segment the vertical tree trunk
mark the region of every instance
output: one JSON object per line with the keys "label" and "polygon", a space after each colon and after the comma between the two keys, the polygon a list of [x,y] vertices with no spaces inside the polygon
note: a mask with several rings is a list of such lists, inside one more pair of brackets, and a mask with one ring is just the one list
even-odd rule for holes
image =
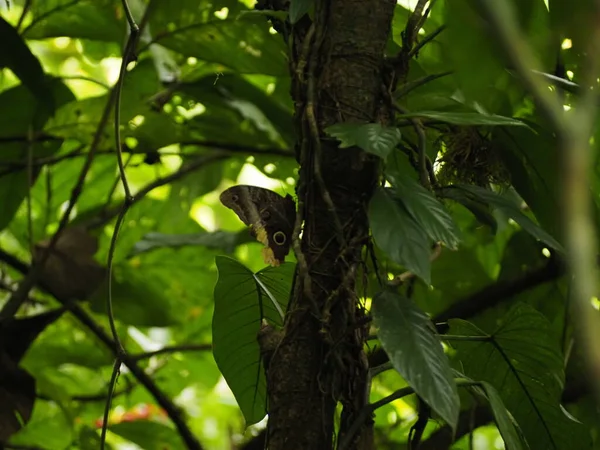
{"label": "vertical tree trunk", "polygon": [[[390,32],[395,0],[316,0],[314,22],[307,15],[294,26],[291,59],[292,91],[298,135],[297,154],[301,168],[298,188],[299,206],[305,222],[294,292],[287,315],[283,338],[272,357],[268,374],[269,398],[269,420],[268,447],[273,450],[314,449],[332,449],[334,430],[334,414],[337,401],[343,405],[341,430],[350,425],[366,401],[365,382],[368,367],[363,350],[366,326],[355,289],[355,280],[361,261],[361,252],[368,238],[366,207],[379,178],[379,160],[357,148],[339,148],[335,140],[326,136],[323,129],[337,123],[387,123],[391,113],[385,97],[384,50]],[[351,448],[369,448],[369,430],[366,426],[358,435]]]}

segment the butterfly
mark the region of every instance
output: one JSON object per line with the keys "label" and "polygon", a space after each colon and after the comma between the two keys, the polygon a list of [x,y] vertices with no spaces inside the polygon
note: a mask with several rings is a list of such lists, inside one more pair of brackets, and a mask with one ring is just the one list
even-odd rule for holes
{"label": "butterfly", "polygon": [[233,210],[243,222],[251,228],[251,234],[260,242],[266,246],[262,252],[265,263],[273,266],[277,266],[283,263],[290,249],[296,216],[296,206],[294,200],[289,194],[284,197],[268,189],[247,185],[236,185],[222,192],[219,199],[223,205]]}

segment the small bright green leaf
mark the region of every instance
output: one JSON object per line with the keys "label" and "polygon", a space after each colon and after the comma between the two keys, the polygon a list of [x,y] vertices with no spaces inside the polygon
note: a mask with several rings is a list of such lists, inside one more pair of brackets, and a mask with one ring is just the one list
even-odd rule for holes
{"label": "small bright green leaf", "polygon": [[511,450],[518,450],[530,448],[524,440],[514,419],[505,406],[500,395],[494,386],[482,380],[481,385],[487,396],[496,424],[505,444],[505,447]]}
{"label": "small bright green leaf", "polygon": [[308,12],[313,3],[313,0],[291,0],[289,6],[289,13],[290,23],[293,25],[300,19]]}
{"label": "small bright green leaf", "polygon": [[453,187],[459,189],[470,194],[476,200],[487,203],[491,206],[503,212],[517,223],[526,231],[536,238],[552,248],[559,251],[563,252],[564,250],[561,244],[557,241],[548,233],[520,211],[519,207],[505,196],[496,193],[487,189],[478,186],[468,185],[457,185]]}
{"label": "small bright green leaf", "polygon": [[369,206],[369,220],[374,239],[378,246],[395,262],[404,266],[430,285],[430,246],[425,232],[414,220],[404,206],[394,199],[390,189],[378,189],[372,199]]}
{"label": "small bright green leaf", "polygon": [[[271,324],[281,326],[282,322],[278,309],[285,311],[289,295],[295,264],[286,263],[278,267],[269,267],[255,274],[238,262],[228,257],[218,256],[216,260],[219,276],[214,292],[215,306],[212,325],[213,339],[213,355],[218,366],[233,393],[244,416],[247,426],[258,422],[263,419],[266,413],[266,385],[263,367],[260,358],[260,350],[256,339],[263,317]],[[274,305],[273,300],[277,301],[278,307]]]}
{"label": "small bright green leaf", "polygon": [[145,420],[134,420],[136,421],[122,422],[109,426],[110,431],[132,442],[145,450],[158,450],[182,448],[181,438],[175,429],[155,421]]}
{"label": "small bright green leaf", "polygon": [[325,129],[326,133],[340,140],[340,147],[344,148],[353,146],[357,146],[368,152],[383,158],[387,157],[400,141],[401,137],[401,133],[399,129],[395,127],[385,127],[377,123],[372,123],[360,125],[349,123],[338,124],[333,125]]}
{"label": "small bright green leaf", "polygon": [[453,378],[448,359],[438,338],[434,335],[433,326],[428,316],[408,298],[391,291],[382,291],[373,298],[372,312],[375,323],[378,328],[378,337],[393,365],[420,397],[454,429],[456,429],[460,407],[460,402],[456,385]]}
{"label": "small bright green leaf", "polygon": [[455,341],[451,343],[457,351],[456,356],[460,362],[467,376],[477,381],[486,381],[500,392],[505,405],[518,422],[532,450],[555,450],[573,448],[589,448],[589,438],[582,426],[568,418],[563,412],[560,405],[565,376],[563,358],[560,351],[559,338],[553,333],[551,325],[543,315],[526,304],[517,304],[501,321],[496,330],[490,335],[468,322],[457,319],[449,320],[451,334],[467,336],[488,336],[490,340],[472,341]]}
{"label": "small bright green leaf", "polygon": [[13,27],[0,16],[0,40],[3,44],[0,50],[0,68],[9,67],[12,71],[31,92],[36,98],[38,102],[44,106],[50,114],[55,108],[55,103],[52,90],[48,87],[48,80],[39,61],[32,53],[15,28]]}
{"label": "small bright green leaf", "polygon": [[455,112],[433,111],[419,111],[406,114],[397,115],[398,118],[404,118],[419,117],[456,125],[471,126],[517,126],[528,127],[527,124],[517,119],[491,114],[487,115],[474,112]]}
{"label": "small bright green leaf", "polygon": [[388,178],[396,192],[397,198],[406,208],[414,219],[423,229],[432,240],[442,242],[451,249],[456,249],[459,242],[457,225],[441,203],[426,189],[419,183],[408,176],[397,174]]}

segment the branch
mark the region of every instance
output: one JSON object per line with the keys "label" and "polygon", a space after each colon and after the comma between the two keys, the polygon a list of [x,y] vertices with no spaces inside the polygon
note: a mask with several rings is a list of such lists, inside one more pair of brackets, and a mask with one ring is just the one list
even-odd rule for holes
{"label": "branch", "polygon": [[160,349],[153,351],[134,355],[130,355],[130,357],[133,361],[137,361],[150,358],[154,356],[165,354],[192,351],[190,352],[208,351],[212,351],[212,344],[208,343],[206,344],[185,344],[173,346],[164,347]]}
{"label": "branch", "polygon": [[459,318],[466,319],[494,306],[501,302],[527,290],[531,289],[541,284],[557,279],[565,273],[565,267],[552,257],[545,266],[527,272],[520,277],[512,280],[499,281],[489,285],[465,298],[454,303],[447,309],[433,318],[434,322],[444,322],[452,318]]}
{"label": "branch", "polygon": [[[208,164],[227,159],[229,155],[221,153],[217,153],[203,156],[191,161],[178,170],[169,175],[155,179],[139,190],[130,201],[129,208],[144,198],[152,190],[175,181]],[[100,215],[85,222],[86,228],[91,229],[103,226],[117,216],[121,210],[127,199],[125,199],[117,205],[109,209]]]}

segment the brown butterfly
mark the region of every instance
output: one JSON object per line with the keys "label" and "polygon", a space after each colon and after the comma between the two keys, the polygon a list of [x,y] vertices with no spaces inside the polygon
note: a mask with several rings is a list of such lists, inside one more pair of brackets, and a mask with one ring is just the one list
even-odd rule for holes
{"label": "brown butterfly", "polygon": [[222,204],[233,210],[244,223],[251,227],[251,234],[260,242],[266,246],[263,250],[263,256],[266,264],[277,266],[285,261],[285,256],[289,253],[296,216],[296,205],[289,193],[285,198],[270,190],[250,185],[236,185],[224,191],[219,197]]}

